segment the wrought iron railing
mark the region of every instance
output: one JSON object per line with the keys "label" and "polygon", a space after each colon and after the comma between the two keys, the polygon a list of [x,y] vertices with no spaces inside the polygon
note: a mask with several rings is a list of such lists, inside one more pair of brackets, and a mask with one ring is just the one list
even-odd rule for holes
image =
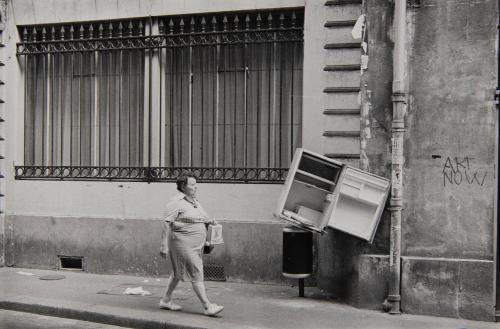
{"label": "wrought iron railing", "polygon": [[17,54],[24,69],[25,81],[25,165],[15,167],[15,179],[71,179],[155,181],[172,181],[180,173],[190,170],[201,181],[224,182],[282,182],[295,148],[300,146],[303,25],[303,8],[277,11],[143,18],[126,21],[91,22],[18,27],[21,41],[17,45]]}
{"label": "wrought iron railing", "polygon": [[[231,45],[260,43],[301,42],[303,39],[303,28],[292,27],[287,29],[283,28],[270,28],[265,30],[259,29],[247,29],[239,31],[217,31],[182,33],[170,33],[161,35],[139,36],[105,37],[102,35],[98,38],[63,40],[58,40],[28,41],[27,32],[26,30],[24,41],[17,44],[17,55],[27,55],[57,53],[86,52],[100,51],[169,48],[199,46]],[[92,37],[94,32],[87,31]]]}
{"label": "wrought iron railing", "polygon": [[198,182],[245,183],[280,183],[286,179],[288,168],[206,168],[184,167],[171,168],[165,167],[114,167],[72,166],[51,166],[47,167],[41,166],[15,166],[16,178],[21,180],[36,179],[87,180],[136,181],[155,182],[171,182],[176,180],[180,175],[188,173],[196,178]]}

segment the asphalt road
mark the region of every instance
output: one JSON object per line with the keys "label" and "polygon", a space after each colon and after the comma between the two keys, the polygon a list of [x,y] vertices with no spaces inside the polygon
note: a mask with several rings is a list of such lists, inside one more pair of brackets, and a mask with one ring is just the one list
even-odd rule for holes
{"label": "asphalt road", "polygon": [[4,310],[0,310],[0,329],[126,329],[128,328],[107,325],[83,321],[61,318],[45,316],[28,313]]}

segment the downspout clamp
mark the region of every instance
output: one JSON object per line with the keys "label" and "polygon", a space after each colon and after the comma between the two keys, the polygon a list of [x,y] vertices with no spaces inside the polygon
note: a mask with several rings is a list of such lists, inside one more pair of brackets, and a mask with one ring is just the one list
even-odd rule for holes
{"label": "downspout clamp", "polygon": [[389,313],[394,314],[401,314],[400,308],[401,296],[400,292],[401,278],[401,227],[403,204],[403,174],[404,158],[403,153],[405,125],[404,121],[407,103],[406,82],[406,0],[394,0],[395,5],[394,16],[394,41],[392,98],[393,106],[392,134],[391,138],[392,148],[391,196],[390,201],[391,223],[390,246],[390,264],[389,293],[387,299],[391,306]]}

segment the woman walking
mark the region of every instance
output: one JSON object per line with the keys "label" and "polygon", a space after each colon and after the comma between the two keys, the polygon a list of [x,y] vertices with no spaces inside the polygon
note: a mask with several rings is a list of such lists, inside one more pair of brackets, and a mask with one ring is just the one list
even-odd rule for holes
{"label": "woman walking", "polygon": [[167,205],[164,218],[165,220],[160,253],[163,258],[170,256],[173,270],[165,293],[159,304],[159,308],[177,311],[182,307],[172,302],[172,294],[179,281],[191,281],[193,289],[203,305],[205,315],[214,316],[221,312],[224,307],[210,302],[207,297],[204,280],[202,254],[206,239],[206,224],[217,224],[216,220],[210,219],[196,198],[197,187],[195,178],[189,175],[179,176],[176,182],[178,193]]}

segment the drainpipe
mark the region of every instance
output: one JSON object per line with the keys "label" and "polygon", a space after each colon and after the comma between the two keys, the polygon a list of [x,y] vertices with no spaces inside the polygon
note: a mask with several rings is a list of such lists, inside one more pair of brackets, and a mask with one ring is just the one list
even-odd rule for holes
{"label": "drainpipe", "polygon": [[404,133],[405,129],[404,119],[406,110],[407,98],[405,85],[406,73],[406,0],[394,0],[395,5],[394,16],[394,39],[393,70],[393,90],[392,95],[393,109],[392,132],[391,140],[392,144],[392,161],[390,210],[391,214],[390,258],[389,294],[387,298],[391,305],[390,314],[400,314],[400,305],[401,297],[400,293],[401,275],[401,225],[403,205],[403,167],[404,163],[403,150]]}

